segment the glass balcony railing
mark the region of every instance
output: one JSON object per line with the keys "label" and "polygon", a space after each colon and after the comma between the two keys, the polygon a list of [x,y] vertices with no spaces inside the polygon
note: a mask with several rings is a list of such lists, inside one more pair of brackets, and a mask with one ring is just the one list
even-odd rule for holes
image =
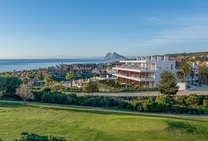
{"label": "glass balcony railing", "polygon": [[145,76],[131,75],[127,75],[124,73],[114,73],[114,75],[118,75],[128,77],[135,78],[143,80],[156,79],[154,77],[150,76]]}

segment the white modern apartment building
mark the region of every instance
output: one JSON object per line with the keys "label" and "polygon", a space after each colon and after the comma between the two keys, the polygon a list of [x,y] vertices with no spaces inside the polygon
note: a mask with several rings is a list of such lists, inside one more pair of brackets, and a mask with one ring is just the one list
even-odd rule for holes
{"label": "white modern apartment building", "polygon": [[194,63],[192,63],[191,68],[192,66],[193,75],[190,74],[186,76],[186,80],[188,83],[189,84],[198,84],[198,73],[199,69],[198,65],[197,65]]}
{"label": "white modern apartment building", "polygon": [[174,74],[178,71],[176,68],[176,61],[172,60],[171,59],[170,61],[168,56],[150,56],[147,57],[137,57],[137,59],[135,60],[120,61],[120,63],[121,65],[115,67],[112,69],[116,72],[113,75],[115,76],[124,83],[139,85],[145,87],[156,87],[159,82],[161,79],[160,74],[164,71],[169,71]]}

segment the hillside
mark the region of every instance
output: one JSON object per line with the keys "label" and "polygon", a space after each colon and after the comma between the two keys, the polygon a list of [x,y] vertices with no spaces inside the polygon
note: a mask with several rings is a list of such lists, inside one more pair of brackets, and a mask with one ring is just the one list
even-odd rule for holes
{"label": "hillside", "polygon": [[208,61],[208,51],[204,51],[206,52],[197,52],[185,53],[187,52],[182,53],[166,54],[164,55],[171,56],[169,57],[173,59],[176,58],[182,58],[186,59],[186,61],[191,63],[192,62],[196,62],[194,63],[200,64]]}
{"label": "hillside", "polygon": [[111,53],[110,51],[109,53],[107,53],[105,57],[104,58],[104,59],[109,60],[123,60],[127,59],[127,58],[123,56],[118,54],[115,52]]}
{"label": "hillside", "polygon": [[195,52],[185,53],[187,52],[181,53],[177,53],[169,54],[165,54],[165,55],[176,58],[180,57],[184,57],[195,56],[201,56],[201,57],[203,56],[207,56],[208,55],[208,51],[204,51],[206,52]]}

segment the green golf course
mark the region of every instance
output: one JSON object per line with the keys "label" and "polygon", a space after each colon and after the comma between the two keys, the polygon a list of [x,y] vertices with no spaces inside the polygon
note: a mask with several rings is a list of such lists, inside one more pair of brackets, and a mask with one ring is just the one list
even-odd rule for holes
{"label": "green golf course", "polygon": [[82,108],[64,107],[58,106],[36,105],[29,105],[9,103],[0,103],[0,138],[4,141],[10,141],[21,137],[22,132],[34,133],[42,135],[50,135],[62,137],[68,140],[76,141],[97,140],[105,141],[116,140],[120,141],[126,140],[130,141],[143,140],[175,140],[208,140],[208,118],[204,117],[186,116],[163,116],[143,115],[139,115],[123,113],[116,113],[103,111],[99,111],[94,109],[88,108]]}

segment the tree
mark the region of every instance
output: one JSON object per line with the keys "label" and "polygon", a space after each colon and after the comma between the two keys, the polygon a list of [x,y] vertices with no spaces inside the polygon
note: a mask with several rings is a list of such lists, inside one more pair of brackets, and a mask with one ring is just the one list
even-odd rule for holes
{"label": "tree", "polygon": [[42,86],[42,82],[43,84],[44,77],[42,72],[39,72],[38,75],[38,79],[41,83],[41,88]]}
{"label": "tree", "polygon": [[49,86],[54,84],[54,80],[53,80],[52,76],[46,76],[44,79],[45,85]]}
{"label": "tree", "polygon": [[179,86],[177,86],[176,80],[174,76],[171,72],[167,71],[163,71],[165,72],[161,73],[160,77],[161,75],[161,78],[160,83],[156,86],[158,86],[158,90],[161,94],[174,95],[178,92]]}
{"label": "tree", "polygon": [[[3,95],[2,91],[1,93],[0,91],[0,101]],[[0,141],[1,141],[1,140],[0,139]]]}
{"label": "tree", "polygon": [[16,94],[20,96],[24,102],[28,101],[29,100],[33,100],[34,99],[34,95],[32,94],[31,90],[28,86],[28,85],[23,84],[19,87],[21,88],[17,88],[16,93]]}
{"label": "tree", "polygon": [[183,72],[184,76],[184,80],[186,83],[186,76],[191,73],[192,68],[191,65],[190,65],[186,63],[185,63],[180,66],[180,70]]}
{"label": "tree", "polygon": [[107,74],[107,72],[104,68],[104,70],[100,69],[99,72],[100,72],[100,76],[106,78]]}
{"label": "tree", "polygon": [[20,87],[21,81],[18,77],[16,77],[9,75],[0,75],[0,93],[3,95],[9,95],[11,96],[15,94],[16,90],[16,88]]}
{"label": "tree", "polygon": [[70,80],[71,86],[71,90],[72,92],[73,83],[72,82],[74,78],[74,73],[71,71],[67,73],[66,76],[66,80]]}
{"label": "tree", "polygon": [[182,83],[184,80],[184,75],[182,71],[178,71],[176,74],[176,75],[178,79],[182,79]]}
{"label": "tree", "polygon": [[22,79],[22,83],[26,85],[30,82],[29,81],[27,77],[25,77]]}
{"label": "tree", "polygon": [[87,83],[86,87],[86,91],[87,93],[91,93],[93,97],[93,95],[94,92],[98,92],[99,88],[98,84],[96,83],[98,82],[93,81],[89,81],[89,83]]}
{"label": "tree", "polygon": [[200,84],[202,81],[202,79],[204,83],[202,84],[206,84],[208,84],[204,82],[206,81],[205,79],[207,79],[207,80],[208,81],[208,69],[207,67],[201,67],[199,70],[200,80]]}
{"label": "tree", "polygon": [[30,87],[32,88],[33,82],[34,77],[35,79],[35,75],[33,71],[31,71],[27,73],[27,77],[29,80]]}
{"label": "tree", "polygon": [[190,75],[192,82],[192,86],[193,84],[193,80],[195,73],[193,70],[191,70]]}

